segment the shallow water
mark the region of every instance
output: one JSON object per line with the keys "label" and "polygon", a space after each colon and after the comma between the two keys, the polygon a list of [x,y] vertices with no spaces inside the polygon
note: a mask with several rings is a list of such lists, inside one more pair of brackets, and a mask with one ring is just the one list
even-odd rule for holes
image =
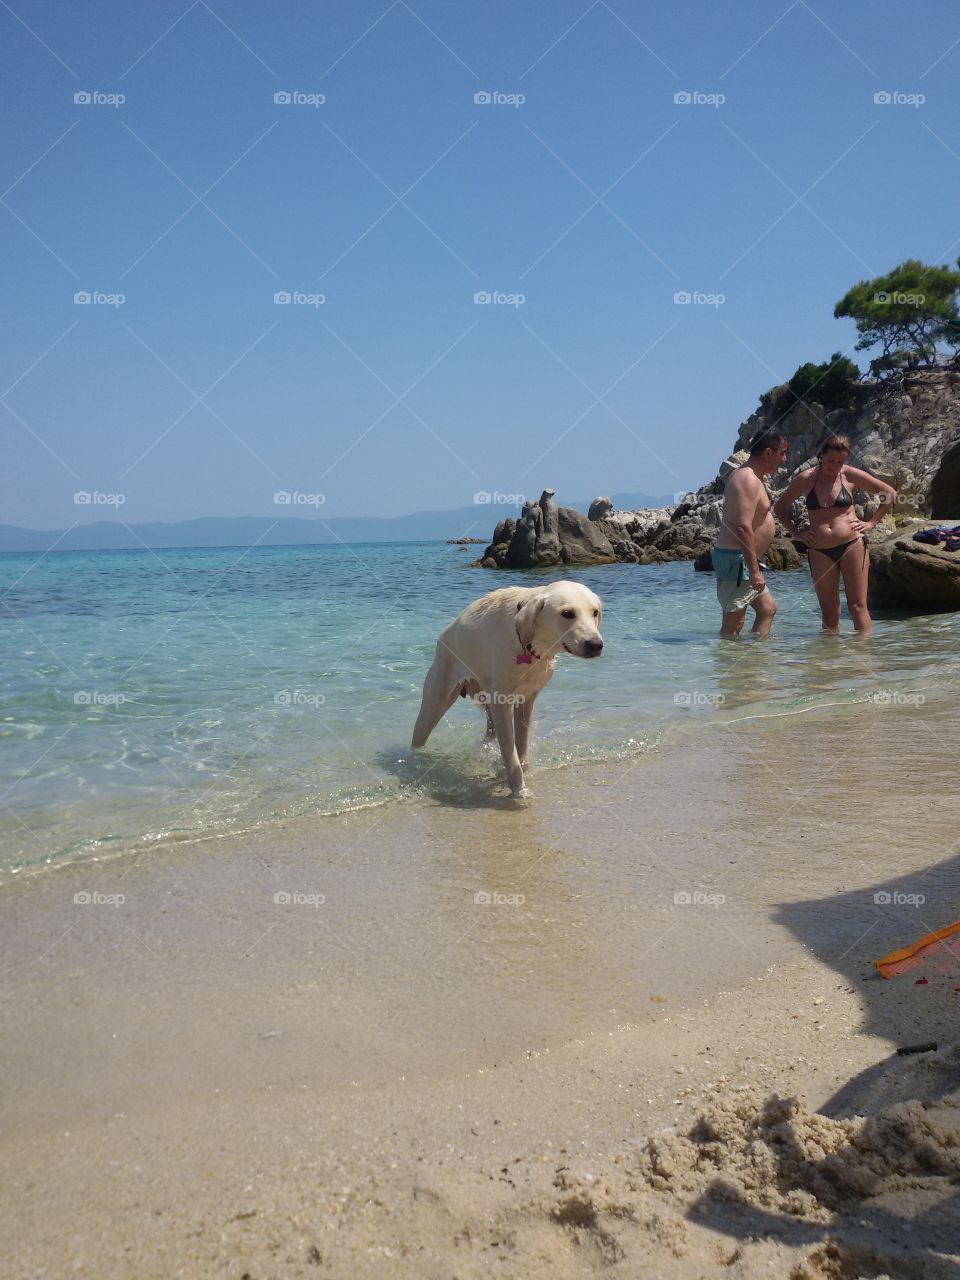
{"label": "shallow water", "polygon": [[483,717],[464,703],[453,708],[420,757],[408,752],[409,737],[437,634],[468,601],[497,586],[574,577],[595,589],[604,601],[605,655],[598,663],[561,660],[548,694],[538,703],[533,755],[539,772],[585,760],[628,761],[671,739],[735,724],[869,701],[894,707],[919,704],[956,679],[960,623],[955,616],[878,620],[871,641],[823,636],[806,572],[770,575],[780,610],[770,642],[720,643],[712,575],[696,574],[689,563],[495,575],[466,567],[475,548],[406,544],[9,555],[0,557],[0,614],[5,650],[0,728],[0,875],[151,846],[167,840],[261,829],[298,815],[335,813],[432,795],[465,804],[503,794],[498,753],[482,746]]}

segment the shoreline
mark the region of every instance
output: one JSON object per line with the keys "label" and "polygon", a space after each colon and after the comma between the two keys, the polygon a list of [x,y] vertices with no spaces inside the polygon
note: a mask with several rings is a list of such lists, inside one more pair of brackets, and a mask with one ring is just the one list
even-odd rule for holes
{"label": "shoreline", "polygon": [[[435,803],[480,807],[507,801],[498,751],[480,738],[482,726],[478,718],[459,715],[453,732],[418,754],[405,745],[383,749],[392,762],[387,772],[348,798],[337,792],[312,795],[305,791],[287,812],[269,812],[253,818],[217,818],[208,829],[151,829],[138,835],[118,834],[91,836],[54,853],[46,860],[0,870],[0,897],[13,886],[56,871],[136,862],[145,857],[162,857],[178,849],[192,849],[213,843],[282,840],[286,828],[340,820],[364,813],[391,814],[405,807]],[[691,715],[653,722],[641,737],[630,736],[625,722],[622,741],[584,747],[582,755],[536,762],[538,742],[534,741],[535,770],[549,794],[563,796],[561,779],[576,771],[615,770],[657,759],[662,753],[709,748],[709,733],[724,733],[739,724],[841,713],[878,699],[874,685],[850,686],[809,683],[806,692],[789,691],[771,699],[771,687],[764,682],[766,653],[753,670],[740,668],[735,650],[722,653],[716,671],[721,695],[699,695],[706,705],[715,696],[720,704],[707,713],[702,707]],[[910,693],[938,693],[952,682],[951,672],[943,680],[911,671],[888,696],[908,701]],[[848,665],[855,677],[863,678],[870,655],[865,652]],[[752,678],[757,682],[740,704],[731,700],[749,689]],[[861,644],[853,635],[843,638],[852,645]]]}
{"label": "shoreline", "polygon": [[[57,869],[5,891],[2,955],[6,1095],[3,1152],[13,1188],[3,1210],[13,1273],[123,1277],[345,1274],[484,1275],[494,1263],[505,1275],[576,1275],[606,1266],[604,1249],[657,1259],[658,1275],[743,1274],[716,1261],[717,1240],[733,1253],[735,1219],[703,1232],[690,1224],[684,1190],[648,1187],[634,1164],[649,1135],[722,1099],[761,1103],[770,1091],[801,1093],[810,1109],[843,1092],[873,1108],[887,1101],[886,1079],[921,1083],[950,1047],[957,995],[940,981],[921,988],[871,977],[869,961],[956,915],[955,837],[960,801],[935,743],[954,740],[960,713],[946,697],[919,708],[851,704],[850,711],[700,736],[696,752],[673,746],[642,762],[540,775],[533,805],[440,803],[289,823],[282,836],[171,851],[167,857]],[[590,1187],[585,1175],[607,1178],[633,1216],[615,1216],[602,1196],[580,1225],[563,1206]],[[939,1038],[941,1053],[882,1067],[893,1043]],[[875,892],[917,893],[928,899],[922,909],[874,903]],[[123,904],[72,903],[75,892],[125,894]],[[555,1178],[576,1179],[579,1191],[559,1195]],[[273,902],[275,892],[324,902]],[[769,1242],[744,1251],[769,1258]]]}

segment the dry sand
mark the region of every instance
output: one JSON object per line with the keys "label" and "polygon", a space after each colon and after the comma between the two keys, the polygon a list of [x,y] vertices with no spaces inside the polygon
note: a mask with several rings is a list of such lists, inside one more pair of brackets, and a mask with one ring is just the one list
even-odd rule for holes
{"label": "dry sand", "polygon": [[[645,764],[540,776],[531,805],[421,803],[105,864],[46,872],[3,893],[3,1276],[270,1279],[305,1276],[562,1277],[595,1274],[676,1277],[960,1277],[960,1062],[955,1047],[960,975],[937,970],[926,985],[872,975],[869,960],[958,916],[956,841],[960,803],[945,742],[957,741],[958,709],[946,700],[921,708],[861,707],[825,718],[716,729]],[[933,1039],[938,1052],[898,1059],[893,1046]],[[73,902],[77,893],[124,901]]]}

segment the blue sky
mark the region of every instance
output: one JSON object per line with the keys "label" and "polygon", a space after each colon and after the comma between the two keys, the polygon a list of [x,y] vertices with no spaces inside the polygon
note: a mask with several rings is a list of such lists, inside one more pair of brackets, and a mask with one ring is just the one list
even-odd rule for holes
{"label": "blue sky", "polygon": [[[547,483],[569,499],[623,489],[672,494],[708,480],[764,388],[856,341],[852,322],[833,320],[833,305],[851,284],[911,257],[952,265],[960,252],[960,131],[955,88],[960,67],[960,14],[952,0],[931,0],[912,16],[890,0],[643,4],[614,0],[463,4],[435,0],[278,4],[151,0],[149,5],[17,1],[0,6],[2,40],[4,305],[2,522],[52,529],[118,515],[127,522],[208,515],[391,514],[468,504],[478,491],[537,494]],[[277,491],[323,496],[323,507],[278,509]],[[881,92],[923,96],[924,101],[874,102]],[[100,494],[96,504],[77,505],[76,492]],[[676,304],[678,291],[710,299]]]}

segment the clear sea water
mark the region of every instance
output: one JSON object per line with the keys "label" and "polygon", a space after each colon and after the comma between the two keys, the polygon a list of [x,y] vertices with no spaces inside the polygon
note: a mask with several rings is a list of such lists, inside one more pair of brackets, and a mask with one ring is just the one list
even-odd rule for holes
{"label": "clear sea water", "polygon": [[535,769],[558,769],[586,760],[618,760],[683,735],[692,743],[722,720],[793,715],[865,701],[914,706],[950,687],[960,672],[960,617],[878,618],[872,640],[823,635],[806,571],[770,575],[780,610],[770,642],[720,643],[713,578],[685,563],[516,574],[467,568],[478,548],[402,543],[284,547],[0,555],[0,617],[4,654],[0,716],[0,877],[60,862],[152,848],[168,840],[249,830],[297,816],[408,802],[438,789],[467,803],[504,793],[498,752],[484,743],[481,711],[459,701],[418,757],[407,746],[438,632],[473,598],[498,586],[569,576],[589,584],[604,600],[605,656],[591,663],[562,657],[550,689],[538,703],[534,737]]}

